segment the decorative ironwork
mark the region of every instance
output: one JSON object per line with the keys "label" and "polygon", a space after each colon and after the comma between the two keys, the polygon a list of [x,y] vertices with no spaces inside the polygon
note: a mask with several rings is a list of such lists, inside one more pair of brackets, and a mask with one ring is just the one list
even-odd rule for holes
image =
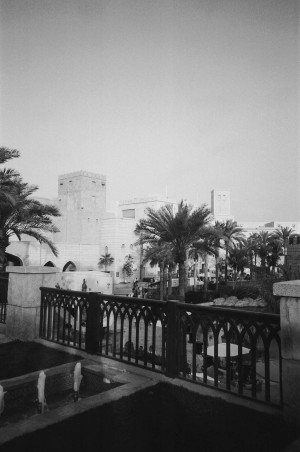
{"label": "decorative ironwork", "polygon": [[177,305],[180,312],[180,333],[185,339],[188,335],[189,340],[185,340],[183,352],[180,358],[186,360],[187,365],[181,372],[181,377],[229,391],[277,405],[282,405],[282,399],[280,321],[279,315],[224,308],[211,307],[198,305]]}
{"label": "decorative ironwork", "polygon": [[282,405],[280,315],[252,312],[236,309],[186,304],[174,301],[168,302],[128,297],[42,288],[42,296],[40,326],[40,336],[45,339],[81,349],[104,356],[138,366],[165,373],[171,377],[179,377],[194,383],[209,385],[216,388],[277,405]]}
{"label": "decorative ironwork", "polygon": [[40,337],[52,341],[82,349],[85,349],[86,315],[88,304],[87,299],[88,295],[82,292],[68,291],[57,289],[49,289],[41,288],[42,295],[40,319]]}
{"label": "decorative ironwork", "polygon": [[148,300],[133,298],[102,295],[97,295],[98,302],[100,305],[100,318],[99,316],[100,327],[99,348],[98,353],[107,356],[140,366],[147,367],[160,371],[165,370],[166,344],[166,302]]}
{"label": "decorative ironwork", "polygon": [[7,304],[8,284],[9,274],[7,273],[1,273],[0,276],[0,323],[6,323],[7,308]]}

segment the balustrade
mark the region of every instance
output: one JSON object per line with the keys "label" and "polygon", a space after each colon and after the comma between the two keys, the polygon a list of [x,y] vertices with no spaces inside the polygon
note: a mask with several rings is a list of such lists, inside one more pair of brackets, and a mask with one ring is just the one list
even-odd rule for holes
{"label": "balustrade", "polygon": [[282,405],[281,362],[280,319],[279,315],[254,312],[238,309],[187,304],[174,301],[163,301],[52,289],[42,288],[42,295],[40,325],[40,337],[52,341],[163,373],[170,377],[178,377],[194,383],[209,385],[216,388],[277,405]]}

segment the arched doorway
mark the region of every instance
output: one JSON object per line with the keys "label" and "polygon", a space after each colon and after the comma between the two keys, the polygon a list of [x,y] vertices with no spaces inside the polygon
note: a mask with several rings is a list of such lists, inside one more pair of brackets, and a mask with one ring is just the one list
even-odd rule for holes
{"label": "arched doorway", "polygon": [[68,261],[63,268],[63,272],[68,271],[73,271],[73,272],[77,270],[76,266],[73,261]]}
{"label": "arched doorway", "polygon": [[23,263],[21,259],[17,256],[9,253],[5,253],[5,254],[7,261],[7,266],[23,266]]}

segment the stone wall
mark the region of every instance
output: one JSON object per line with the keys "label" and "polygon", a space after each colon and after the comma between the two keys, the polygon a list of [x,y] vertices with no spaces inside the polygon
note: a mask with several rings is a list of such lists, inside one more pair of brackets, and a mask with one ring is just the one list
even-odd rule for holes
{"label": "stone wall", "polygon": [[281,339],[282,361],[282,372],[283,390],[284,412],[285,417],[289,422],[297,424],[300,428],[300,280],[293,280],[274,284],[274,295],[280,296]]}
{"label": "stone wall", "polygon": [[59,269],[51,267],[9,267],[5,269],[9,274],[7,313],[5,333],[8,338],[29,341],[38,338],[39,334],[39,324],[40,314],[41,296],[40,287],[55,287],[56,275],[59,271]]}
{"label": "stone wall", "polygon": [[288,243],[287,250],[286,262],[289,272],[291,280],[292,279],[300,279],[300,235],[294,235],[290,237],[289,245]]}

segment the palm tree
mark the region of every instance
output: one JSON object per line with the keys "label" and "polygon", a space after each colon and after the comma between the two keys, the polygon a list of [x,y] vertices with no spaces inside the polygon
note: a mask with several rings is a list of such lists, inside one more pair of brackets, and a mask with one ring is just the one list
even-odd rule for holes
{"label": "palm tree", "polygon": [[249,263],[249,261],[247,247],[241,242],[236,245],[232,247],[229,251],[228,261],[230,266],[233,268],[234,272],[234,277],[233,281],[235,282],[237,278],[238,273],[241,272],[241,275],[244,271],[245,267],[247,267]]}
{"label": "palm tree", "polygon": [[159,241],[163,243],[168,243],[171,245],[175,262],[179,264],[179,297],[182,302],[185,298],[185,266],[188,251],[194,242],[196,242],[201,236],[201,230],[210,220],[210,210],[204,205],[195,209],[181,200],[178,210],[175,214],[171,205],[166,205],[157,210],[150,208],[146,209],[147,219],[141,219],[137,226],[136,231],[143,234],[143,240],[150,244]]}
{"label": "palm tree", "polygon": [[159,265],[160,271],[160,299],[164,299],[167,294],[166,286],[167,288],[167,279],[168,281],[168,296],[170,296],[172,292],[172,271],[175,265],[173,257],[172,249],[169,244],[165,243],[153,243],[149,246],[148,246],[144,252],[143,264],[149,262],[151,267]]}
{"label": "palm tree", "polygon": [[198,251],[194,248],[192,248],[189,252],[189,258],[193,259],[194,275],[194,291],[196,291],[197,279],[198,270],[199,262],[199,258],[200,256]]}
{"label": "palm tree", "polygon": [[130,254],[125,257],[125,261],[123,267],[122,266],[122,271],[124,278],[124,282],[126,282],[126,277],[131,277],[133,273],[133,258]]}
{"label": "palm tree", "polygon": [[107,271],[107,267],[111,265],[114,261],[114,259],[111,255],[111,254],[106,252],[103,256],[102,254],[101,256],[98,263],[99,266],[104,266],[105,270],[106,271]]}
{"label": "palm tree", "polygon": [[295,229],[291,228],[281,226],[275,230],[274,235],[276,237],[279,239],[282,245],[283,249],[284,262],[283,265],[287,264],[286,263],[286,259],[287,247],[289,240],[290,235],[295,231],[293,230]]}
{"label": "palm tree", "polygon": [[267,258],[270,251],[270,242],[272,238],[271,234],[267,231],[261,231],[257,234],[258,248],[258,255],[260,259],[261,263],[261,267],[264,274],[266,270],[266,268]]}
{"label": "palm tree", "polygon": [[227,283],[228,271],[228,258],[230,249],[236,244],[241,242],[245,237],[242,231],[243,231],[242,227],[238,226],[237,222],[232,220],[226,220],[226,222],[219,223],[218,226],[221,235],[221,239],[224,243],[225,253],[225,283]]}
{"label": "palm tree", "polygon": [[[19,177],[19,173],[12,169],[5,168],[1,168],[0,173],[0,208],[1,206],[0,213],[4,204],[14,204],[14,191],[15,189],[14,184],[14,180]],[[19,157],[20,153],[16,150],[4,147],[0,147],[0,165],[11,159]]]}
{"label": "palm tree", "polygon": [[[59,211],[55,206],[44,204],[32,198],[33,193],[39,188],[36,186],[31,186],[24,182],[17,172],[5,170],[1,170],[0,177],[4,176],[0,184],[1,198],[0,221],[0,271],[4,271],[6,262],[5,251],[9,244],[11,236],[16,236],[20,241],[22,235],[25,234],[34,238],[41,243],[47,244],[56,257],[58,254],[57,249],[48,235],[59,231],[52,221],[52,217],[56,217],[60,215]],[[17,151],[10,151],[5,148],[1,148],[0,157],[1,162],[18,155]]]}
{"label": "palm tree", "polygon": [[14,158],[18,158],[20,155],[19,151],[14,149],[12,149],[5,147],[0,147],[0,164],[6,163],[9,160]]}
{"label": "palm tree", "polygon": [[223,231],[222,223],[218,221],[216,221],[213,228],[214,230],[214,237],[212,237],[212,244],[214,247],[215,265],[216,285],[216,291],[218,291],[219,283],[219,271],[221,262],[220,261],[220,251],[223,247],[222,243]]}
{"label": "palm tree", "polygon": [[279,262],[283,253],[283,249],[281,240],[276,236],[274,235],[273,237],[272,235],[269,244],[269,252],[266,260],[270,272],[270,270],[272,266],[273,274],[275,273],[275,269]]}
{"label": "palm tree", "polygon": [[204,292],[207,293],[208,285],[208,255],[216,257],[216,244],[219,237],[217,230],[211,227],[206,227],[201,229],[201,237],[198,241],[193,243],[192,247],[190,250],[190,256],[197,254],[204,259]]}
{"label": "palm tree", "polygon": [[59,231],[57,227],[53,224],[51,217],[56,217],[60,215],[58,209],[52,205],[46,205],[30,197],[37,190],[37,186],[29,186],[21,182],[15,185],[14,198],[14,204],[4,203],[1,208],[0,227],[0,271],[4,271],[5,264],[6,260],[5,255],[5,251],[10,242],[10,237],[15,236],[20,240],[22,235],[25,234],[34,238],[41,243],[47,244],[55,256],[59,255],[53,241],[49,237],[49,233],[55,233]]}
{"label": "palm tree", "polygon": [[251,279],[255,273],[257,262],[258,251],[259,247],[259,243],[258,234],[256,233],[252,233],[246,240],[246,244],[245,244],[250,262],[250,275]]}

